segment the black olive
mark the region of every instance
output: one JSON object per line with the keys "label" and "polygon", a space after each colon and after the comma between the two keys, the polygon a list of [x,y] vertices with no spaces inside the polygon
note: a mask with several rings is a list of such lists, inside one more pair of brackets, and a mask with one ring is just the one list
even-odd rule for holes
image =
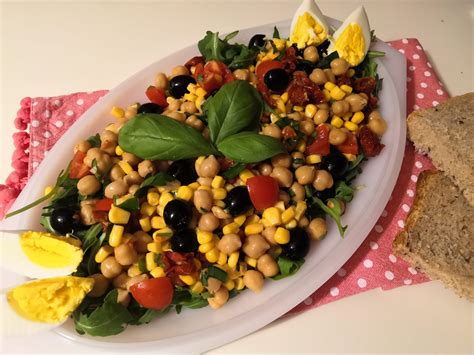
{"label": "black olive", "polygon": [[317,191],[315,192],[315,196],[317,197],[325,203],[326,203],[328,199],[333,198],[334,198],[335,194],[336,194],[335,189],[335,184],[336,186],[335,182],[332,187],[324,190],[322,191]]}
{"label": "black olive", "polygon": [[322,58],[327,55],[328,48],[330,44],[330,42],[329,40],[325,40],[325,41],[321,43],[321,44],[317,46],[317,48],[320,58]]}
{"label": "black olive", "polygon": [[289,83],[289,76],[284,69],[280,68],[275,68],[277,69],[272,69],[267,72],[264,76],[264,82],[270,91],[279,92],[285,90]]}
{"label": "black olive", "polygon": [[316,66],[311,62],[306,60],[297,60],[296,63],[296,70],[299,71],[303,71],[309,76],[313,70]]}
{"label": "black olive", "polygon": [[196,232],[191,229],[185,229],[180,231],[173,236],[170,241],[172,250],[176,252],[183,252],[181,253],[190,252],[194,252],[198,250],[199,245],[197,239]]}
{"label": "black olive", "polygon": [[239,186],[233,188],[228,194],[225,200],[225,208],[230,214],[234,216],[239,215],[248,211],[252,207],[252,203],[246,186]]}
{"label": "black olive", "polygon": [[188,75],[179,75],[172,78],[169,83],[169,90],[171,94],[174,98],[178,98],[178,99],[182,97],[187,93],[189,93],[187,86],[191,83],[196,84],[196,82],[194,78]]}
{"label": "black olive", "polygon": [[320,165],[320,169],[326,170],[336,179],[342,177],[346,171],[348,167],[348,163],[346,158],[340,153],[332,153],[324,157]]}
{"label": "black olive", "polygon": [[188,185],[194,182],[198,179],[198,176],[195,169],[195,159],[186,159],[182,160],[178,160],[173,162],[168,168],[167,173],[176,179],[180,181],[182,185]]}
{"label": "black olive", "polygon": [[74,217],[75,213],[74,210],[66,208],[58,208],[53,210],[50,217],[50,223],[52,228],[58,233],[64,235],[72,232],[76,229],[77,223],[76,219]]}
{"label": "black olive", "polygon": [[192,218],[192,210],[191,206],[187,203],[179,199],[175,199],[167,203],[164,209],[163,215],[166,225],[171,228],[175,230],[181,230],[187,228]]}
{"label": "black olive", "polygon": [[292,43],[292,47],[296,50],[296,55],[300,57],[304,57],[304,49],[300,49],[298,48],[296,43],[294,43],[293,45]]}
{"label": "black olive", "polygon": [[290,239],[289,243],[282,245],[282,255],[292,260],[298,260],[304,258],[308,254],[310,246],[310,241],[308,236],[304,229],[300,228],[295,228],[290,231]]}
{"label": "black olive", "polygon": [[250,40],[248,46],[248,48],[259,47],[261,48],[265,46],[266,43],[264,34],[255,34]]}
{"label": "black olive", "polygon": [[151,103],[147,103],[140,105],[140,106],[137,111],[137,113],[154,113],[159,114],[163,112],[163,108],[159,105],[154,103],[149,102]]}

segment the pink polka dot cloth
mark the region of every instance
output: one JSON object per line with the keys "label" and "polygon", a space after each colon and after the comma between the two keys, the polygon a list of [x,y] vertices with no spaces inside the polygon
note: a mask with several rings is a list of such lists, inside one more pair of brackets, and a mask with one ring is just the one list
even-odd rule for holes
{"label": "pink polka dot cloth", "polygon": [[[424,170],[434,168],[428,158],[414,151],[413,145],[407,141],[404,159],[399,177],[390,200],[375,226],[361,246],[343,267],[319,289],[290,312],[299,312],[368,290],[378,288],[386,290],[405,285],[410,285],[430,281],[427,277],[393,255],[391,245],[395,236],[404,226],[404,222],[412,205],[415,194],[418,175]],[[13,134],[15,149],[12,159],[13,172],[8,176],[5,185],[0,185],[0,219],[4,215],[43,158],[65,131],[93,104],[108,91],[104,90],[86,93],[78,93],[54,97],[24,98],[14,124],[19,131]],[[408,66],[407,91],[407,112],[436,105],[449,97],[448,96],[417,39],[403,39],[388,43],[407,57]]]}

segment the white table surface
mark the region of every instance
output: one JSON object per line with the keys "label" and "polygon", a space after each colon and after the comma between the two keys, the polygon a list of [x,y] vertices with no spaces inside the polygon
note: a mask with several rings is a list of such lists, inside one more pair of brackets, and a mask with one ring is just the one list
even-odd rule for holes
{"label": "white table surface", "polygon": [[[0,139],[0,182],[10,173],[10,159],[13,149],[11,134],[15,131],[13,122],[21,97],[53,96],[72,92],[111,88],[130,75],[163,55],[199,40],[208,28],[224,32],[289,18],[298,5],[300,0],[245,1],[162,1],[82,2],[78,1],[22,2],[0,0],[1,52]],[[472,353],[474,348],[474,306],[446,290],[438,281],[420,285],[400,288],[387,292],[374,290],[293,316],[278,320],[253,334],[214,350],[209,353],[421,353]],[[387,1],[365,1],[371,25],[378,37],[386,40],[415,37],[420,40],[438,73],[452,95],[473,91],[473,60],[474,6],[472,1]],[[1,339],[0,353],[105,353],[104,349],[92,349],[72,343],[51,333],[26,339]],[[324,14],[342,19],[361,1],[322,1],[318,2]]]}

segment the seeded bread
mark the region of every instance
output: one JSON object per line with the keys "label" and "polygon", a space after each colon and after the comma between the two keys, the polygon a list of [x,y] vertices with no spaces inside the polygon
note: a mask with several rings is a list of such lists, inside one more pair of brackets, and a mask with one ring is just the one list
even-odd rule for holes
{"label": "seeded bread", "polygon": [[447,174],[461,190],[470,204],[474,207],[474,92],[454,97],[436,107],[420,111],[416,111],[409,115],[407,122],[408,126],[408,136],[418,150],[428,154],[437,168]]}
{"label": "seeded bread", "polygon": [[433,279],[439,279],[461,296],[474,302],[474,207],[468,203],[465,197],[451,180],[439,171],[421,172],[417,185],[417,194],[410,214],[406,223],[405,230],[398,234],[393,243],[393,248],[395,253],[413,265],[420,268]]}

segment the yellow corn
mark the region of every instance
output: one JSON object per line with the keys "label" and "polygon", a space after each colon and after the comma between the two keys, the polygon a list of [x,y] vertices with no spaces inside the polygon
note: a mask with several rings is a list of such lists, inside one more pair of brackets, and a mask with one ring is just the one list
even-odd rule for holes
{"label": "yellow corn", "polygon": [[273,38],[272,40],[275,45],[276,49],[279,51],[283,51],[286,47],[286,41],[283,39]]}
{"label": "yellow corn", "polygon": [[360,124],[364,119],[364,113],[360,111],[354,113],[351,119],[351,123],[352,122],[356,124]]}
{"label": "yellow corn", "polygon": [[306,142],[303,140],[301,140],[297,145],[297,147],[296,147],[299,152],[303,153],[306,149]]}
{"label": "yellow corn", "polygon": [[294,105],[293,110],[297,112],[301,112],[305,109],[301,106],[295,106]]}
{"label": "yellow corn", "polygon": [[113,225],[109,238],[109,245],[113,247],[117,247],[118,246],[122,243],[122,239],[124,232],[124,226],[118,225]]}
{"label": "yellow corn", "polygon": [[239,271],[241,274],[242,276],[247,270],[247,263],[245,262],[239,262]]}
{"label": "yellow corn", "polygon": [[338,128],[341,128],[344,123],[344,121],[338,116],[334,115],[331,120],[331,125],[332,125]]}
{"label": "yellow corn", "polygon": [[161,194],[159,201],[159,205],[165,207],[167,203],[174,199],[172,194],[168,192],[164,192],[166,193]]}
{"label": "yellow corn", "polygon": [[197,97],[198,96],[193,93],[186,93],[183,97],[185,101],[188,101],[195,102],[197,98]]}
{"label": "yellow corn", "polygon": [[282,94],[281,97],[282,101],[286,104],[287,103],[289,98],[288,93],[289,92],[286,92]]}
{"label": "yellow corn", "polygon": [[280,116],[276,115],[272,113],[270,115],[271,123],[274,123],[278,121],[279,119],[280,121]]}
{"label": "yellow corn", "polygon": [[147,193],[147,200],[148,204],[152,205],[153,206],[157,206],[159,203],[160,194],[159,193],[155,191],[152,191]]}
{"label": "yellow corn", "polygon": [[166,224],[163,217],[159,216],[155,216],[151,218],[151,227],[154,229],[159,229],[166,228]]}
{"label": "yellow corn", "polygon": [[308,155],[305,160],[306,162],[306,164],[313,165],[321,162],[321,156],[317,154],[310,154],[312,155]]}
{"label": "yellow corn", "polygon": [[159,266],[155,267],[150,273],[154,278],[160,278],[166,276],[166,275],[163,268]]}
{"label": "yellow corn", "polygon": [[221,208],[225,208],[225,202],[222,200],[214,200],[213,203],[213,205]]}
{"label": "yellow corn", "polygon": [[216,248],[214,248],[209,251],[205,253],[206,260],[211,263],[216,263],[219,257],[220,253],[220,251]]}
{"label": "yellow corn", "polygon": [[142,216],[146,216],[149,217],[153,215],[156,211],[156,207],[152,205],[147,202],[144,202],[140,207],[140,212]]}
{"label": "yellow corn", "polygon": [[239,177],[245,184],[247,180],[248,179],[255,176],[254,175],[250,170],[246,169],[244,169],[239,175]]}
{"label": "yellow corn", "polygon": [[133,169],[131,165],[127,162],[122,160],[118,162],[118,164],[124,172],[126,174],[128,174],[133,171]]}
{"label": "yellow corn", "polygon": [[111,209],[109,210],[108,217],[109,221],[114,224],[127,224],[129,220],[130,216],[130,212],[127,211],[118,207],[112,205]]}
{"label": "yellow corn", "polygon": [[242,277],[240,277],[236,279],[235,282],[236,285],[235,288],[240,291],[241,290],[245,287],[245,285]]}
{"label": "yellow corn", "polygon": [[[166,227],[155,231],[154,233],[153,231],[153,239],[157,241],[161,241],[164,238],[169,238],[173,236],[173,231],[169,228]],[[162,239],[159,240],[158,239],[158,237]]]}
{"label": "yellow corn", "polygon": [[283,201],[280,201],[278,202],[273,206],[279,209],[281,213],[282,212],[285,210],[285,206]]}
{"label": "yellow corn", "polygon": [[47,186],[44,190],[44,195],[48,195],[53,189],[53,187],[51,186]]}
{"label": "yellow corn", "polygon": [[199,294],[200,294],[204,291],[204,287],[202,283],[199,281],[197,281],[190,289],[192,293]]}
{"label": "yellow corn", "polygon": [[317,107],[313,104],[307,104],[305,108],[305,116],[308,118],[312,119],[314,116],[317,110]]}
{"label": "yellow corn", "polygon": [[115,154],[118,156],[122,156],[122,155],[124,152],[122,148],[118,145],[117,145],[115,149]]}
{"label": "yellow corn", "polygon": [[251,73],[255,72],[255,66],[254,65],[250,65],[248,68]]}
{"label": "yellow corn", "polygon": [[295,220],[297,219],[292,219],[289,223],[285,224],[285,228],[290,229],[291,229],[295,228],[298,224],[299,223]]}
{"label": "yellow corn", "polygon": [[281,216],[282,222],[283,224],[287,224],[288,223],[294,218],[295,214],[295,207],[291,206],[283,212]]}
{"label": "yellow corn", "polygon": [[147,249],[150,253],[151,252],[158,254],[162,252],[162,250],[161,243],[156,241],[152,242],[147,244]]}
{"label": "yellow corn", "polygon": [[352,161],[356,160],[357,156],[352,154],[343,153],[344,157],[345,156],[347,160],[352,162]]}
{"label": "yellow corn", "polygon": [[187,87],[187,89],[189,92],[190,93],[194,94],[196,92],[197,86],[196,84],[190,83],[189,83]]}
{"label": "yellow corn", "polygon": [[288,113],[286,111],[286,106],[284,102],[282,102],[284,101],[280,99],[278,100],[277,100],[276,104],[277,108],[280,113],[284,114]]}
{"label": "yellow corn", "polygon": [[354,76],[355,74],[355,70],[351,68],[347,71],[347,76],[350,77]]}
{"label": "yellow corn", "polygon": [[189,275],[179,275],[179,277],[186,285],[191,286],[195,284],[196,283],[196,279],[193,276]]}
{"label": "yellow corn", "polygon": [[210,250],[214,249],[215,245],[215,243],[213,242],[209,242],[207,243],[201,244],[198,249],[199,251],[200,252],[204,254],[210,251]]}
{"label": "yellow corn", "polygon": [[213,199],[216,200],[223,200],[226,198],[227,194],[227,190],[226,190],[223,188],[213,188],[212,191]]}
{"label": "yellow corn", "polygon": [[111,114],[116,118],[118,119],[123,118],[125,113],[123,109],[119,107],[115,106],[113,106],[111,110]]}
{"label": "yellow corn", "polygon": [[194,182],[188,185],[188,188],[189,186],[192,190],[196,191],[200,186],[201,185],[197,182]]}
{"label": "yellow corn", "polygon": [[159,216],[163,216],[164,210],[164,206],[160,205],[159,204],[156,208],[157,212]]}
{"label": "yellow corn", "polygon": [[113,249],[111,246],[105,245],[98,250],[95,256],[95,262],[98,263],[102,263],[107,257],[113,253]]}
{"label": "yellow corn", "polygon": [[254,214],[251,214],[253,215],[248,216],[244,224],[245,226],[256,223],[260,221],[260,217],[258,215]]}
{"label": "yellow corn", "polygon": [[189,187],[187,186],[180,186],[177,191],[176,196],[178,198],[186,201],[190,201],[192,200],[194,191]]}
{"label": "yellow corn", "polygon": [[233,288],[234,290],[235,285],[234,281],[229,278],[224,284],[224,286],[228,289],[226,290],[231,291]]}
{"label": "yellow corn", "polygon": [[266,220],[270,225],[271,226],[276,226],[281,224],[281,213],[279,209],[275,207],[272,207],[265,209],[262,215],[262,219]]}
{"label": "yellow corn", "polygon": [[229,267],[234,268],[235,268],[239,260],[239,257],[240,255],[238,251],[234,251],[236,252],[231,253],[227,260]]}
{"label": "yellow corn", "polygon": [[132,196],[128,194],[126,195],[125,195],[121,197],[116,199],[116,201],[115,205],[120,205],[128,200],[132,198]]}
{"label": "yellow corn", "polygon": [[335,84],[329,81],[324,84],[324,88],[329,91],[332,91],[336,86]]}
{"label": "yellow corn", "polygon": [[233,185],[229,183],[230,184],[225,184],[224,188],[225,188],[227,192],[228,190],[228,192],[234,188],[234,187]]}
{"label": "yellow corn", "polygon": [[224,253],[220,252],[217,262],[217,264],[222,266],[225,265],[226,265],[227,261],[227,255]]}
{"label": "yellow corn", "polygon": [[154,269],[158,266],[155,260],[155,256],[156,254],[152,252],[148,252],[145,257],[146,265],[146,267],[148,271],[152,271]]}
{"label": "yellow corn", "polygon": [[203,244],[210,243],[213,239],[214,235],[210,232],[204,231],[198,229],[196,233],[197,235],[197,239],[199,244]]}
{"label": "yellow corn", "polygon": [[196,90],[196,95],[201,98],[204,98],[207,94],[207,93],[203,88],[199,87]]}
{"label": "yellow corn", "polygon": [[225,179],[221,176],[218,175],[214,177],[211,183],[211,187],[215,189],[222,188],[224,188],[225,184]]}
{"label": "yellow corn", "polygon": [[325,98],[326,101],[330,101],[331,100],[331,96],[329,91],[325,89],[323,89],[322,92],[324,94]]}
{"label": "yellow corn", "polygon": [[287,244],[290,240],[290,233],[287,229],[280,227],[278,227],[274,235],[274,239],[276,243],[281,244]]}
{"label": "yellow corn", "polygon": [[245,258],[245,262],[250,266],[255,268],[257,264],[257,260],[253,258],[251,258],[247,256]]}
{"label": "yellow corn", "polygon": [[246,235],[256,234],[260,234],[263,230],[264,226],[263,225],[259,223],[254,223],[256,224],[250,224],[246,226],[244,231]]}
{"label": "yellow corn", "polygon": [[223,227],[222,230],[224,235],[231,234],[239,233],[238,232],[240,228],[240,227],[237,223],[233,222],[231,222]]}
{"label": "yellow corn", "polygon": [[143,231],[146,232],[150,231],[152,229],[150,219],[149,217],[144,217],[140,219],[139,218],[139,223]]}
{"label": "yellow corn", "polygon": [[200,96],[196,99],[195,104],[196,108],[200,111],[201,111],[202,104],[204,103],[205,99],[205,98]]}
{"label": "yellow corn", "polygon": [[242,215],[238,216],[234,218],[234,222],[236,223],[240,226],[242,226],[245,222],[247,217],[245,215]]}
{"label": "yellow corn", "polygon": [[162,244],[162,247],[163,251],[171,251],[171,246],[170,242],[166,242]]}
{"label": "yellow corn", "polygon": [[358,125],[350,121],[346,121],[344,124],[344,127],[351,131],[356,131],[358,129]]}
{"label": "yellow corn", "polygon": [[298,221],[302,218],[307,209],[307,205],[305,201],[298,201],[295,208],[295,216],[294,218]]}
{"label": "yellow corn", "polygon": [[341,100],[345,97],[346,93],[338,87],[336,86],[330,91],[330,95],[332,99],[337,100]]}
{"label": "yellow corn", "polygon": [[351,86],[343,84],[343,85],[340,86],[340,89],[344,91],[344,92],[348,94],[352,93],[353,88]]}
{"label": "yellow corn", "polygon": [[127,273],[129,277],[132,277],[141,275],[142,273],[139,268],[137,264],[135,264],[128,268]]}

